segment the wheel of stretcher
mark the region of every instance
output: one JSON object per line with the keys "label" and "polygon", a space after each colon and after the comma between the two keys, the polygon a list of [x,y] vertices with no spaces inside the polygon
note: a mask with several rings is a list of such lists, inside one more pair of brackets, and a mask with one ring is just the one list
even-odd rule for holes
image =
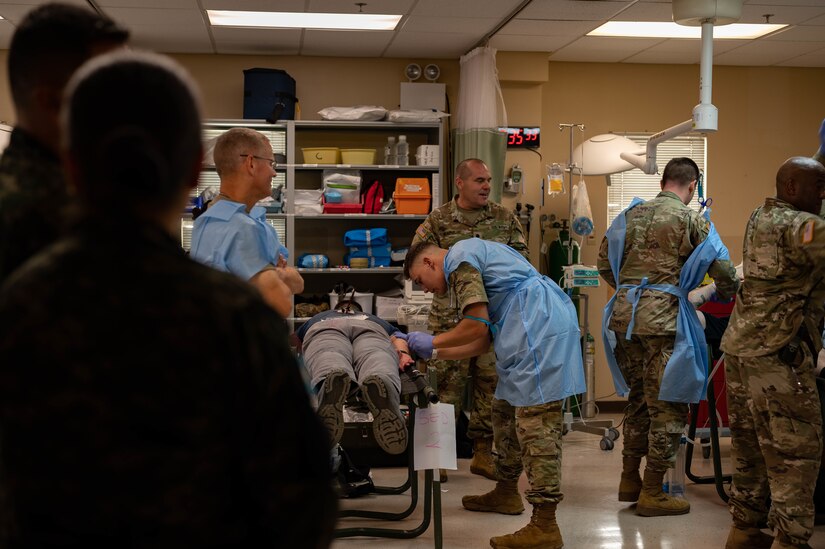
{"label": "wheel of stretcher", "polygon": [[600,448],[605,451],[613,450],[614,446],[614,442],[607,435],[600,440]]}
{"label": "wheel of stretcher", "polygon": [[617,440],[620,436],[620,432],[615,428],[611,427],[608,431],[608,435],[610,439],[614,441]]}

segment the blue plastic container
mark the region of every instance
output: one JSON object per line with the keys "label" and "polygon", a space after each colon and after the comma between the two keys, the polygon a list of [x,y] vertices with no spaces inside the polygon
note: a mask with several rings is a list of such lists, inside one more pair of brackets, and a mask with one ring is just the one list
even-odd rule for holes
{"label": "blue plastic container", "polygon": [[286,71],[278,69],[258,68],[244,70],[244,102],[243,119],[264,119],[271,122],[278,120],[291,120],[295,119],[296,89],[296,82]]}

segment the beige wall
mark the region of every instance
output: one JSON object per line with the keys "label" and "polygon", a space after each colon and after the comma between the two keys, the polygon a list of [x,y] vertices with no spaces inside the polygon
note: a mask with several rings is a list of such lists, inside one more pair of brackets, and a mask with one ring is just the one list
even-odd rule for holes
{"label": "beige wall", "polygon": [[[741,261],[741,244],[745,225],[750,212],[768,195],[773,194],[774,176],[779,165],[790,155],[812,155],[817,145],[816,131],[825,114],[821,93],[825,86],[825,69],[714,67],[713,102],[719,109],[719,131],[708,138],[708,190],[714,199],[713,220],[736,262]],[[545,163],[567,163],[569,154],[569,134],[558,130],[558,123],[582,123],[586,125],[585,138],[612,131],[655,132],[690,118],[693,106],[698,102],[698,65],[638,65],[550,62],[547,82],[527,83],[520,79],[503,82],[503,91],[511,125],[542,124],[542,162],[533,153],[519,151],[508,153],[507,168],[517,161],[524,169],[526,190],[520,201],[538,205],[540,201],[539,183]],[[606,286],[590,292],[589,318],[596,341],[596,397],[613,393],[612,381],[604,359],[599,331],[602,310],[611,293]],[[605,177],[586,177],[594,218],[596,237],[587,240],[583,249],[583,263],[595,264],[599,243],[606,229],[606,192]],[[498,59],[502,79],[530,72],[524,65],[536,65],[535,75],[547,64],[530,55],[512,53]],[[568,201],[565,196],[547,199],[543,212],[567,218]],[[531,253],[535,264],[538,260],[539,232],[537,211],[531,233]],[[576,133],[573,144],[578,144],[582,136]],[[509,206],[517,199],[504,199]]]}
{"label": "beige wall", "polygon": [[[451,106],[457,99],[459,74],[458,60],[336,58],[322,57],[223,55],[171,55],[190,71],[202,89],[204,114],[205,118],[243,118],[243,70],[256,67],[284,69],[295,79],[303,120],[321,119],[317,111],[326,106],[380,105],[390,109],[398,108],[400,97],[400,82],[405,81],[404,69],[408,63],[414,62],[422,66],[432,62],[441,68],[440,83],[446,83]],[[7,71],[7,50],[0,51],[0,121],[14,122],[14,115],[8,88]]]}

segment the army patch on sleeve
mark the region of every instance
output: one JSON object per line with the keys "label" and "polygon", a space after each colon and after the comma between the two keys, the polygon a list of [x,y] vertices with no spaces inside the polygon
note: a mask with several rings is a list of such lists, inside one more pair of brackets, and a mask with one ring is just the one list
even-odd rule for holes
{"label": "army patch on sleeve", "polygon": [[805,224],[802,235],[802,244],[808,244],[813,241],[815,222],[812,218]]}
{"label": "army patch on sleeve", "polygon": [[423,239],[427,239],[428,235],[424,227],[424,224],[420,224],[416,230],[416,233]]}

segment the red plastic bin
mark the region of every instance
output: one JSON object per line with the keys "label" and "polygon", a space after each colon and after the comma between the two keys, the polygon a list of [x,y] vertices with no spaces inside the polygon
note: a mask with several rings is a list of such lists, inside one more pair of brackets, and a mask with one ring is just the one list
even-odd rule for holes
{"label": "red plastic bin", "polygon": [[364,202],[363,195],[360,203],[327,203],[324,196],[322,201],[323,207],[323,212],[326,214],[335,214],[358,213],[363,212]]}

